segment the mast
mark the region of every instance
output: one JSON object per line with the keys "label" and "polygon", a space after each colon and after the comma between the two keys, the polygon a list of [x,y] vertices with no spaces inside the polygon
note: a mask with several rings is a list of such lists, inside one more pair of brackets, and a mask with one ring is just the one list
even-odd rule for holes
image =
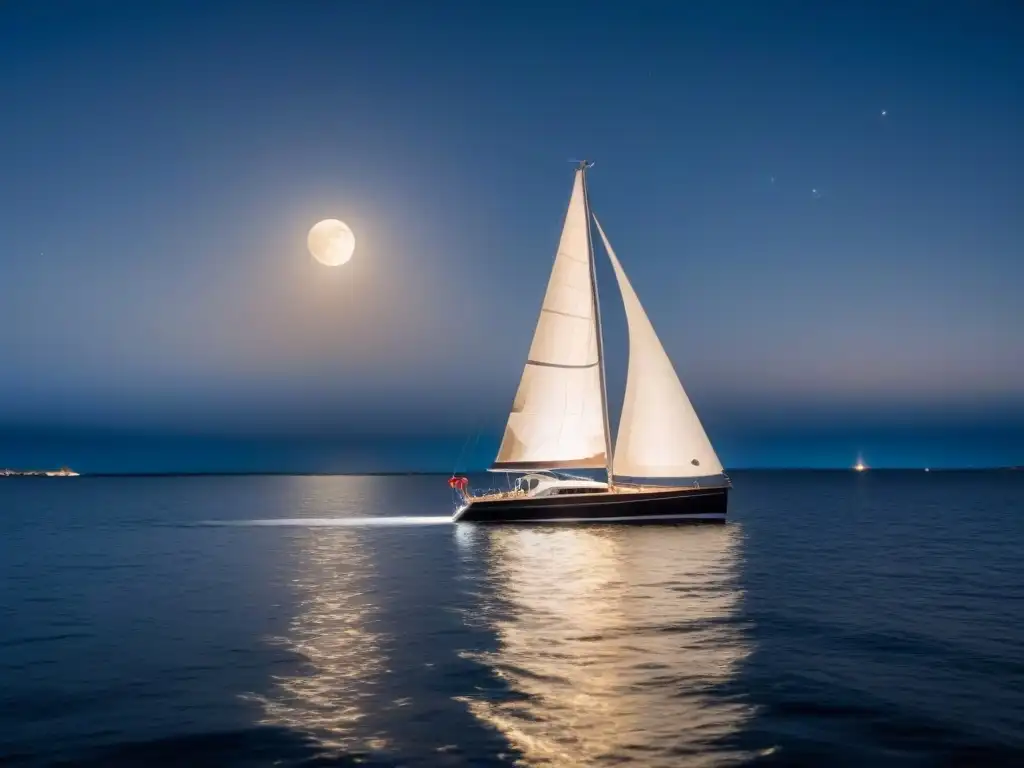
{"label": "mast", "polygon": [[613,460],[612,442],[608,407],[602,330],[594,248],[593,243],[591,223],[592,218],[590,209],[586,178],[586,170],[594,164],[583,159],[578,167],[581,173],[586,221],[586,230],[587,244],[590,266],[592,307],[596,325],[597,351],[601,398],[601,405],[604,427],[607,483],[609,491],[614,489],[614,479],[612,466]]}

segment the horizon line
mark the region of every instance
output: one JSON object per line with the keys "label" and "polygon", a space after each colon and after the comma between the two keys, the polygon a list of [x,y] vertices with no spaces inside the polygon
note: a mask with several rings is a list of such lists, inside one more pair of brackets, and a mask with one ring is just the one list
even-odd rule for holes
{"label": "horizon line", "polygon": [[[370,477],[399,476],[449,476],[459,474],[489,474],[487,469],[474,469],[460,472],[451,472],[431,470],[346,471],[328,472],[300,471],[180,471],[114,472],[78,472],[77,477],[127,478],[132,477],[255,477],[259,476],[286,477]],[[857,474],[865,474],[873,472],[979,472],[1024,471],[1024,465],[997,465],[992,466],[934,467],[915,466],[899,467],[870,467],[860,471],[852,467],[745,467],[732,469],[727,472],[849,472]],[[39,475],[0,475],[0,477],[42,477]],[[11,470],[19,472],[42,472],[47,470]]]}

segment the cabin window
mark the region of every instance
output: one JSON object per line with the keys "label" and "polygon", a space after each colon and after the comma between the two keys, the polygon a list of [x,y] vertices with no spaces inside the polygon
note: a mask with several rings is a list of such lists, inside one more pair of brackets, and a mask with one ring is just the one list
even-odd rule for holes
{"label": "cabin window", "polygon": [[538,486],[539,482],[537,478],[523,478],[518,481],[519,488],[524,492],[529,492],[533,490]]}
{"label": "cabin window", "polygon": [[562,495],[581,494],[590,493],[594,490],[592,489],[584,487],[578,488],[566,488],[556,489],[554,496],[555,495]]}

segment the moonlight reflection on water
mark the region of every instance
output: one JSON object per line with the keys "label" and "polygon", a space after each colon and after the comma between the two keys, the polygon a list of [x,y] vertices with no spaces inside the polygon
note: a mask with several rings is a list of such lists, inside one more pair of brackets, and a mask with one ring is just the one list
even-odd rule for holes
{"label": "moonlight reflection on water", "polygon": [[463,700],[477,718],[504,733],[528,765],[581,766],[631,758],[645,765],[720,765],[738,757],[723,744],[749,714],[749,707],[720,693],[749,651],[737,617],[741,595],[735,584],[738,527],[727,528],[506,528],[484,530],[472,544],[488,562],[489,578],[481,593],[484,609],[478,619],[498,637],[498,649],[473,656],[507,684],[511,696],[469,696]]}

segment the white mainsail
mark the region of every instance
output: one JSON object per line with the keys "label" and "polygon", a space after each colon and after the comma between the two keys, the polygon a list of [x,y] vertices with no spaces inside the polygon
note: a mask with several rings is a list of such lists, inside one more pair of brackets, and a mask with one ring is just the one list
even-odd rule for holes
{"label": "white mainsail", "polygon": [[723,468],[679,379],[669,358],[595,215],[594,221],[613,266],[625,308],[629,339],[629,355],[626,387],[612,466],[613,476],[642,478],[675,478],[712,476],[723,473]]}
{"label": "white mainsail", "polygon": [[493,469],[603,468],[607,465],[604,409],[601,385],[594,296],[591,271],[590,234],[583,175],[584,168],[576,170],[573,189],[552,271],[528,358]]}

